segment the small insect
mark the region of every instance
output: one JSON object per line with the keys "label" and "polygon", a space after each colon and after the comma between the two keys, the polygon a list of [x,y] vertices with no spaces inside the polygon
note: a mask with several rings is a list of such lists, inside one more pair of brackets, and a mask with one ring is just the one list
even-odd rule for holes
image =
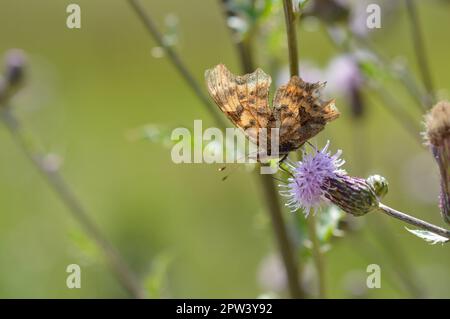
{"label": "small insect", "polygon": [[235,126],[243,130],[250,141],[258,145],[260,130],[266,128],[267,144],[267,154],[272,154],[270,149],[271,129],[279,128],[279,144],[278,155],[285,157],[290,152],[295,150],[302,146],[306,141],[322,131],[327,123],[337,118],[340,114],[335,105],[335,100],[323,101],[320,97],[320,90],[325,86],[326,82],[309,83],[304,81],[299,77],[293,76],[287,84],[278,88],[273,99],[273,107],[269,107],[269,91],[272,78],[259,68],[252,73],[241,76],[234,75],[222,63],[204,73],[208,90],[217,105]]}

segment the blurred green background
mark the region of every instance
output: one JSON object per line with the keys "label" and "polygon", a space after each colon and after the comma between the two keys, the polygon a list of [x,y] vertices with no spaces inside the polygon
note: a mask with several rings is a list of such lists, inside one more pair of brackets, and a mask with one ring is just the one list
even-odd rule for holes
{"label": "blurred green background", "polygon": [[[267,277],[277,278],[277,267],[262,266],[276,248],[267,214],[254,177],[241,169],[223,183],[215,165],[174,165],[170,158],[170,150],[157,143],[130,140],[129,132],[149,123],[174,127],[181,126],[192,127],[194,119],[203,119],[203,128],[215,125],[210,116],[165,57],[155,58],[151,53],[155,45],[125,0],[0,0],[0,54],[11,48],[21,48],[28,54],[28,74],[27,87],[13,101],[16,112],[48,152],[58,154],[63,158],[62,172],[106,235],[122,253],[143,281],[151,281],[159,288],[155,296],[201,298],[227,297],[252,298],[268,292]],[[127,297],[93,246],[43,180],[13,143],[7,131],[0,126],[0,298],[66,298]],[[431,246],[405,231],[403,224],[375,213],[358,220],[360,228],[331,243],[331,250],[325,254],[329,296],[339,298],[354,297],[361,288],[363,296],[374,298],[414,297],[406,283],[413,281],[424,297],[450,297],[450,257],[445,246]],[[352,175],[382,174],[390,181],[390,191],[384,202],[398,209],[441,225],[437,202],[439,178],[436,167],[428,150],[414,140],[377,100],[368,98],[367,113],[356,129],[344,100],[337,100],[342,117],[331,124],[314,141],[321,145],[330,138],[332,150],[342,149],[347,163],[345,168]],[[162,25],[167,14],[175,14],[179,20],[179,42],[176,48],[196,78],[202,83],[204,70],[220,62],[226,63],[234,73],[239,73],[239,64],[217,1],[193,0],[145,1],[146,10]],[[447,1],[420,1],[419,9],[433,77],[441,95],[446,96],[450,79],[448,54],[450,47],[448,36],[450,13]],[[388,57],[402,56],[418,75],[402,0],[400,8],[381,29],[374,31],[369,41]],[[324,65],[337,53],[321,30],[309,31],[299,27],[300,57]],[[382,271],[382,288],[364,291],[367,264],[380,264]],[[81,6],[82,27],[79,31],[66,28],[66,6],[74,1]],[[75,263],[82,267],[82,289],[66,288],[66,266]],[[423,119],[404,92],[394,86],[394,94],[401,105],[420,123]],[[257,57],[264,55],[265,43],[258,43]],[[279,55],[287,59],[286,46],[280,46]],[[363,144],[355,143],[355,135],[361,137]],[[392,251],[393,241],[400,249]],[[305,265],[306,277],[311,267]]]}

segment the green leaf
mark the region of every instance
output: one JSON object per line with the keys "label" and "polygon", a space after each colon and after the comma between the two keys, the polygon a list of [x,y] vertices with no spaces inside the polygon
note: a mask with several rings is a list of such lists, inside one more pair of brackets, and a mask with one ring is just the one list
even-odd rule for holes
{"label": "green leaf", "polygon": [[384,81],[390,78],[391,78],[389,72],[384,69],[383,66],[376,61],[370,60],[368,59],[363,61],[359,61],[359,66],[361,71],[366,77],[370,79],[374,79],[378,81]]}
{"label": "green leaf", "polygon": [[171,135],[172,129],[159,125],[149,124],[144,126],[134,129],[128,133],[128,136],[131,141],[148,140],[151,142],[160,144],[168,148],[174,145],[178,141],[171,141]]}
{"label": "green leaf", "polygon": [[323,243],[327,243],[332,237],[334,235],[340,220],[346,215],[340,210],[336,206],[332,205],[327,208],[327,209],[323,211],[318,214],[317,233],[319,240]]}
{"label": "green leaf", "polygon": [[301,10],[303,10],[308,2],[310,1],[308,0],[300,0],[296,1],[298,2],[298,8]]}
{"label": "green leaf", "polygon": [[150,271],[144,280],[144,285],[147,292],[150,298],[159,298],[164,297],[164,290],[166,282],[168,270],[173,260],[173,256],[166,252],[155,257],[152,263]]}
{"label": "green leaf", "polygon": [[77,228],[69,229],[69,238],[74,250],[76,255],[82,262],[86,264],[90,264],[100,260],[100,252],[98,248],[95,244],[84,232]]}
{"label": "green leaf", "polygon": [[431,232],[430,231],[420,230],[415,230],[409,229],[405,227],[407,231],[424,240],[433,245],[439,243],[443,244],[449,241],[450,241],[450,239],[447,238]]}

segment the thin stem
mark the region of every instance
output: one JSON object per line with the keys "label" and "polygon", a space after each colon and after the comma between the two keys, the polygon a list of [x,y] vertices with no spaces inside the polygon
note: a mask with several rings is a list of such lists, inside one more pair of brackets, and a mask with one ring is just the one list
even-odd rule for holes
{"label": "thin stem", "polygon": [[324,257],[319,240],[317,236],[317,222],[315,214],[310,214],[307,219],[308,229],[309,234],[312,245],[312,251],[317,272],[319,285],[319,297],[325,300],[326,296],[326,287],[325,268],[325,264]]}
{"label": "thin stem", "polygon": [[298,76],[299,74],[298,50],[295,20],[295,16],[293,10],[293,5],[292,0],[283,0],[284,13],[285,19],[287,37],[289,56],[289,62],[290,72],[291,76]]}
{"label": "thin stem", "polygon": [[129,0],[128,2],[144,25],[146,30],[152,37],[156,41],[158,45],[164,49],[169,59],[191,89],[206,107],[206,108],[217,123],[220,123],[223,127],[227,126],[224,120],[217,111],[216,107],[210,103],[210,99],[203,91],[198,83],[189,71],[184,63],[176,52],[164,41],[163,36],[157,27],[150,15],[146,12],[139,0]]}
{"label": "thin stem", "polygon": [[[419,298],[425,295],[417,278],[414,274],[414,271],[403,250],[400,244],[396,241],[391,240],[389,245],[382,244],[381,247],[388,252],[393,259],[396,259],[397,264],[401,264],[402,267],[391,267],[412,295],[412,297]],[[373,91],[387,110],[411,136],[417,142],[422,146],[422,141],[419,137],[419,127],[414,124],[418,122],[402,109],[398,107],[398,104],[393,95],[380,86],[372,87]],[[422,111],[424,106],[421,99],[423,95],[423,91],[416,83],[408,70],[401,72],[397,72],[396,74],[403,85],[404,85],[414,98],[418,107]],[[391,66],[391,61],[380,52],[368,41],[364,37],[360,37],[352,33],[353,38],[376,56],[384,65]],[[350,51],[350,43],[348,40],[341,44],[332,34],[331,29],[327,29],[325,33],[328,37],[330,41],[338,49],[346,53]],[[392,237],[392,233],[381,220],[378,221],[384,229],[383,231],[386,237]],[[361,141],[361,134],[354,134],[357,138]],[[375,236],[376,240],[380,241],[380,236]],[[394,73],[395,71],[390,68],[390,72]],[[365,154],[366,159],[371,157]],[[367,81],[370,85],[373,81]],[[370,227],[371,232],[375,231]],[[360,144],[361,148],[365,145]],[[364,254],[367,250],[368,249],[364,249]],[[358,162],[364,163],[364,160]]]}
{"label": "thin stem", "polygon": [[410,224],[439,235],[450,239],[450,230],[445,229],[427,222],[417,218],[401,212],[387,206],[381,203],[379,205],[379,210],[388,215],[404,222]]}
{"label": "thin stem", "polygon": [[427,108],[424,103],[426,99],[426,93],[419,83],[418,83],[408,67],[400,69],[396,69],[393,67],[391,59],[378,50],[373,44],[364,37],[352,34],[353,38],[368,51],[375,55],[377,59],[381,61],[383,65],[387,67],[389,72],[394,75],[405,88],[409,93],[413,99],[421,114]]}
{"label": "thin stem", "polygon": [[[263,189],[265,198],[270,212],[275,233],[285,266],[291,294],[295,298],[301,298],[303,295],[299,286],[298,274],[292,251],[291,245],[283,219],[275,188],[272,179],[267,175],[261,175]],[[211,113],[218,124],[223,128],[227,126],[222,117],[218,116],[218,113],[214,111],[215,107],[209,102],[209,98],[205,95],[198,84],[183,63],[175,51],[170,47],[165,44],[160,33],[152,19],[146,12],[138,0],[129,0],[130,4],[142,22],[149,33],[161,47],[165,49],[171,62],[175,65],[177,70],[195,93],[195,94]]]}
{"label": "thin stem", "polygon": [[[423,142],[419,136],[420,128],[416,125],[417,121],[408,113],[402,108],[398,107],[399,103],[396,101],[395,97],[391,94],[377,82],[373,84],[376,80],[365,77],[366,82],[372,87],[373,91],[382,103],[381,102],[382,106],[386,108],[393,118],[418,142],[419,142],[421,146]],[[328,28],[326,34],[331,42],[337,49],[347,52],[349,49],[347,46],[343,47],[335,38]],[[380,55],[376,55],[386,63],[388,63],[387,59],[383,58]],[[416,90],[412,89],[411,94],[416,97],[415,93],[419,94]],[[361,67],[358,63],[358,67],[361,68]],[[371,50],[372,52],[376,53],[375,51]]]}
{"label": "thin stem", "polygon": [[[268,209],[271,219],[271,224],[276,237],[278,245],[286,272],[290,295],[294,298],[303,298],[304,294],[300,285],[300,274],[298,269],[293,246],[288,234],[282,211],[274,182],[270,175],[257,174],[262,187],[263,197],[266,201],[266,206]],[[236,46],[241,64],[243,73],[248,73],[254,70],[254,63],[251,39],[251,35],[248,35],[240,41],[236,42]],[[230,6],[227,6],[229,0],[221,0],[222,7],[227,19],[236,14],[226,9]]]}
{"label": "thin stem", "polygon": [[259,174],[263,192],[263,196],[265,200],[270,214],[272,226],[276,236],[279,249],[281,253],[288,280],[289,290],[292,298],[304,298],[304,293],[300,286],[300,281],[296,258],[294,256],[294,250],[287,231],[280,205],[279,197],[277,195],[274,183],[270,175]]}
{"label": "thin stem", "polygon": [[27,135],[18,119],[14,115],[8,106],[4,105],[0,105],[1,119],[11,134],[15,143],[23,152],[55,193],[67,207],[73,218],[79,222],[84,230],[91,238],[104,254],[109,265],[119,281],[132,297],[137,298],[144,298],[145,294],[139,284],[135,275],[124,260],[120,254],[106,238],[95,223],[90,217],[89,214],[70,188],[58,170],[49,169],[45,162],[45,157],[32,142],[31,136]]}
{"label": "thin stem", "polygon": [[413,117],[403,109],[400,107],[398,102],[392,94],[388,91],[382,87],[378,86],[372,88],[376,96],[380,100],[381,104],[402,127],[408,132],[410,136],[422,146],[423,145],[423,141],[419,135],[420,129]]}
{"label": "thin stem", "polygon": [[[249,30],[245,36],[240,35],[233,28],[228,28],[231,34],[233,42],[234,43],[239,56],[239,60],[241,64],[241,69],[246,73],[251,73],[254,69],[254,62],[252,54],[252,49],[251,42],[253,30]],[[236,12],[230,9],[231,5],[230,4],[231,0],[219,0],[225,19],[226,23],[229,19],[237,16]]]}
{"label": "thin stem", "polygon": [[[290,76],[299,76],[299,65],[298,50],[296,28],[296,18],[293,9],[293,4],[292,0],[283,0],[284,13],[286,28],[287,39],[289,55],[289,60]],[[312,244],[313,256],[318,275],[319,295],[322,299],[326,297],[325,266],[323,255],[317,235],[316,230],[316,220],[312,215],[307,221],[309,230],[309,234]]]}
{"label": "thin stem", "polygon": [[[376,227],[369,227],[370,234],[378,243],[378,247],[385,251],[386,254],[388,254],[387,263],[389,263],[391,269],[406,289],[407,292],[414,298],[424,298],[426,294],[422,284],[417,275],[413,263],[409,260],[409,256],[405,253],[408,251],[401,247],[401,243],[397,240],[395,235],[385,219],[379,218],[375,220],[376,224]],[[384,236],[378,236],[381,232]]]}
{"label": "thin stem", "polygon": [[411,29],[411,35],[414,45],[415,52],[421,75],[423,82],[428,94],[424,102],[429,109],[433,105],[434,95],[434,88],[429,65],[422,33],[421,26],[417,13],[415,4],[414,0],[406,0],[407,11]]}
{"label": "thin stem", "polygon": [[[291,77],[299,75],[299,65],[298,50],[296,28],[296,18],[293,9],[293,4],[292,0],[284,0],[283,3],[287,37],[288,44],[290,73]],[[319,294],[320,298],[326,298],[325,267],[324,258],[316,232],[316,225],[317,223],[315,217],[311,216],[307,220],[310,239],[312,243],[313,256],[318,275]]]}

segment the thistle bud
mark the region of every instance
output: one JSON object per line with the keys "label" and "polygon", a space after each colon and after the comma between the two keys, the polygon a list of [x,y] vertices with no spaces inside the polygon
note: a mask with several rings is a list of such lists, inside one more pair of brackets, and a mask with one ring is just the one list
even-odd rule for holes
{"label": "thistle bud", "polygon": [[432,153],[438,165],[440,173],[441,181],[440,206],[442,216],[445,221],[450,224],[450,161],[450,103],[446,101],[441,101],[436,104],[426,116],[425,121],[426,130],[424,135]]}
{"label": "thistle bud", "polygon": [[25,77],[24,72],[26,61],[24,53],[21,50],[15,49],[9,51],[6,55],[5,60],[5,71],[3,77],[0,78],[0,104],[6,101],[19,90],[22,86],[24,82]]}
{"label": "thistle bud", "polygon": [[388,192],[388,183],[386,179],[382,176],[378,175],[371,175],[373,176],[369,176],[366,180],[368,184],[372,186],[379,200],[381,200]]}
{"label": "thistle bud", "polygon": [[323,195],[334,204],[339,207],[344,211],[355,216],[360,216],[364,215],[378,207],[379,200],[374,188],[365,179],[343,175],[333,179],[329,179],[325,185],[327,190]]}
{"label": "thistle bud", "polygon": [[26,62],[25,54],[21,50],[17,49],[13,49],[8,52],[6,56],[5,62],[6,66],[5,78],[8,83],[10,87],[15,87],[19,86],[23,84],[24,76],[24,70]]}

